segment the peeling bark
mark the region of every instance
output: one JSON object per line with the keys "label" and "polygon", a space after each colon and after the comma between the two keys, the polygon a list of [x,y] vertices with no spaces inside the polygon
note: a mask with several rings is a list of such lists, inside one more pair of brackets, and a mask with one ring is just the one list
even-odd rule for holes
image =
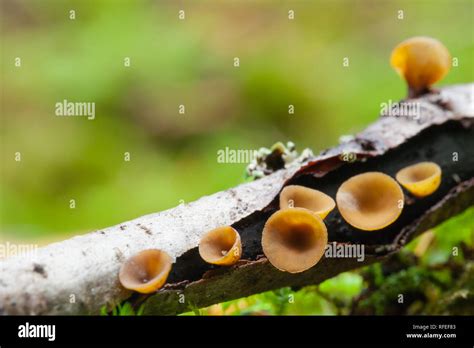
{"label": "peeling bark", "polygon": [[[402,117],[384,116],[352,139],[311,159],[301,167],[292,167],[278,171],[271,175],[163,212],[149,215],[115,226],[40,248],[35,254],[13,257],[0,262],[0,314],[97,314],[102,306],[115,304],[128,298],[135,303],[145,302],[145,314],[174,314],[187,310],[192,306],[200,307],[285,286],[299,286],[318,283],[339,273],[377,261],[398,250],[416,235],[463,211],[474,203],[474,135],[473,84],[450,87],[410,102],[420,102],[421,110],[417,119]],[[263,257],[260,242],[262,227],[266,220],[277,208],[278,193],[285,184],[299,184],[319,189],[333,196],[341,183],[350,176],[370,170],[379,170],[391,175],[404,166],[422,160],[436,161],[443,169],[442,186],[432,195],[423,199],[416,199],[408,194],[405,207],[400,217],[394,224],[380,231],[370,232],[359,231],[345,223],[336,209],[326,219],[330,242],[365,245],[365,258],[363,263],[351,258],[325,258],[313,268],[300,274],[290,274],[276,270]],[[167,251],[176,261],[166,286],[155,294],[146,297],[134,295],[119,286],[118,270],[125,259],[142,249],[157,248]],[[233,225],[241,234],[243,246],[243,260],[231,268],[218,268],[206,264],[198,257],[197,246],[202,233],[222,225]],[[345,162],[340,155],[350,153],[356,162]],[[458,153],[458,161],[453,161],[453,152]],[[71,303],[72,294],[76,301]]]}

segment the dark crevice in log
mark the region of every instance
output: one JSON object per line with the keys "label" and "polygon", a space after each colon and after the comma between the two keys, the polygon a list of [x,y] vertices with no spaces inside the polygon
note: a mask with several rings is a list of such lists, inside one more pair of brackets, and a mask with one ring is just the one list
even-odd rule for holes
{"label": "dark crevice in log", "polygon": [[[334,197],[342,182],[357,174],[370,171],[381,171],[394,177],[399,169],[420,161],[433,161],[439,164],[444,172],[440,188],[431,196],[421,199],[416,199],[405,192],[407,199],[403,212],[395,223],[382,230],[369,232],[358,230],[347,224],[336,209],[331,212],[325,220],[328,230],[330,242],[365,244],[367,254],[386,254],[394,249],[404,227],[412,224],[415,220],[445,197],[458,183],[474,177],[474,128],[472,119],[465,122],[449,121],[441,125],[431,126],[400,146],[380,155],[372,157],[367,153],[357,154],[363,160],[352,163],[343,162],[337,156],[312,164],[286,183],[289,184],[298,184],[318,189]],[[278,207],[278,196],[264,211],[257,211],[232,225],[241,233],[244,260],[256,260],[263,254],[261,246],[261,233],[266,220]],[[207,264],[200,258],[197,247],[188,251],[178,258],[169,279],[170,284],[186,281],[190,282],[202,279],[206,272],[220,272],[221,268]],[[355,139],[363,144],[362,149],[373,151],[378,145],[363,139]],[[458,161],[453,160],[453,152],[456,152]]]}
{"label": "dark crevice in log", "polygon": [[[428,229],[433,227],[450,217],[455,216],[474,204],[474,179],[470,179],[456,186],[439,202],[419,217],[410,225],[403,229],[400,235],[404,240],[397,238],[392,248],[383,255],[376,256],[367,253],[362,261],[355,258],[331,258],[323,257],[316,266],[302,273],[294,274],[279,271],[272,267],[265,258],[242,265],[221,269],[210,277],[206,277],[179,289],[171,285],[166,285],[164,289],[146,299],[145,314],[152,314],[171,315],[190,310],[190,305],[201,307],[270,290],[288,286],[299,287],[319,283],[336,275],[343,272],[356,269],[385,259],[412,238]],[[185,296],[186,301],[180,301],[181,294]],[[218,291],[209,291],[209,289],[218,289]]]}
{"label": "dark crevice in log", "polygon": [[[440,165],[443,171],[442,182],[438,190],[431,195],[422,199],[416,199],[405,191],[406,203],[401,215],[395,223],[381,230],[369,232],[359,230],[347,224],[336,209],[328,215],[325,221],[328,227],[329,239],[333,241],[359,243],[376,246],[391,244],[404,226],[408,225],[447,194],[450,190],[458,184],[455,178],[464,181],[474,176],[474,129],[471,121],[471,127],[467,128],[456,122],[449,122],[443,125],[431,127],[409,141],[395,149],[389,150],[385,155],[369,158],[364,162],[348,163],[338,170],[332,172],[322,178],[317,178],[307,175],[289,181],[294,184],[298,184],[318,189],[334,197],[340,184],[352,176],[369,171],[381,171],[394,177],[398,170],[411,164],[423,161],[433,161]],[[453,152],[457,152],[459,161],[453,161]]]}

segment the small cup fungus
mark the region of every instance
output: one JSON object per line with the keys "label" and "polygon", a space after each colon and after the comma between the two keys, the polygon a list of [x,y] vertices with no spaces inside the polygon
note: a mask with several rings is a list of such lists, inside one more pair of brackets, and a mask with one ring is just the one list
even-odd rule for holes
{"label": "small cup fungus", "polygon": [[292,273],[298,273],[306,270],[318,263],[324,253],[328,238],[326,226],[320,217],[309,210],[302,208],[289,208],[277,211],[268,219],[264,227],[262,235],[262,243],[263,251],[271,264],[278,269],[284,271]]}
{"label": "small cup fungus", "polygon": [[382,229],[395,221],[399,216],[403,208],[404,198],[403,191],[396,181],[389,176],[379,172],[367,172],[350,178],[341,185],[336,195],[337,206],[343,218],[351,225],[359,229],[369,231]]}
{"label": "small cup fungus", "polygon": [[396,174],[397,181],[412,194],[417,197],[425,197],[437,190],[441,182],[441,169],[435,162],[421,162],[402,169]]}
{"label": "small cup fungus", "polygon": [[202,238],[199,245],[199,254],[206,262],[211,264],[227,266],[235,264],[240,259],[242,251],[241,241],[239,233],[235,229],[230,226],[222,226],[206,233]]}
{"label": "small cup fungus", "polygon": [[335,208],[335,201],[329,196],[320,191],[297,185],[289,185],[284,188],[280,194],[280,209],[283,209],[297,207],[305,208],[312,211],[318,215],[323,219]]}
{"label": "small cup fungus", "polygon": [[391,56],[391,66],[407,81],[409,88],[409,97],[415,97],[428,91],[430,86],[443,78],[449,72],[451,65],[451,57],[449,51],[442,43],[435,39],[428,37],[413,37],[402,42],[393,49]]}
{"label": "small cup fungus", "polygon": [[139,293],[148,294],[156,291],[164,285],[171,270],[172,264],[172,258],[166,252],[156,249],[148,249],[137,254],[128,259],[122,266],[119,273],[119,279],[121,283],[125,288],[139,292]]}

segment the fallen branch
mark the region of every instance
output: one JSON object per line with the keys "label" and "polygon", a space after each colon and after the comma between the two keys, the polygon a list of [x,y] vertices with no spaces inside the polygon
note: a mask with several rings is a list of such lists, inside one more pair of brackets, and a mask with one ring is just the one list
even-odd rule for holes
{"label": "fallen branch", "polygon": [[[0,262],[0,314],[97,314],[104,305],[114,305],[128,298],[134,303],[145,303],[145,314],[176,314],[195,306],[200,307],[280,287],[316,284],[339,273],[377,261],[398,250],[416,235],[463,211],[474,203],[474,136],[473,84],[445,88],[439,93],[430,94],[412,101],[420,104],[420,111],[416,118],[384,116],[352,139],[310,160],[301,167],[295,166],[277,172],[261,179],[158,213],[41,248],[35,254],[12,257]],[[359,231],[346,224],[337,211],[333,211],[326,219],[330,241],[340,245],[364,245],[365,259],[325,257],[312,269],[299,274],[281,272],[272,267],[263,256],[260,243],[262,227],[266,220],[277,208],[277,196],[283,185],[293,183],[319,189],[334,197],[338,186],[350,176],[366,171],[377,170],[393,175],[400,167],[424,160],[436,161],[444,169],[441,187],[432,195],[423,199],[415,199],[409,196],[400,218],[392,225],[382,230],[370,233]],[[157,248],[167,251],[176,261],[166,286],[155,294],[146,297],[133,295],[118,284],[118,270],[125,259],[142,249]],[[201,235],[207,231],[222,225],[232,225],[242,234],[243,258],[235,267],[217,268],[204,263],[199,257],[197,247]],[[352,161],[344,161],[348,153]]]}

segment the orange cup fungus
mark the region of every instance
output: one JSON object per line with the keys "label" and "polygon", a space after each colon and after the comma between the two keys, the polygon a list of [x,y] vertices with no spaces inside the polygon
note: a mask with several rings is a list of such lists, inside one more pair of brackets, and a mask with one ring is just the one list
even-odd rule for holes
{"label": "orange cup fungus", "polygon": [[119,273],[119,279],[121,283],[125,288],[136,291],[140,293],[147,294],[155,292],[165,284],[172,267],[172,258],[166,252],[156,249],[148,249],[150,250],[145,250],[129,258],[122,266]]}
{"label": "orange cup fungus", "polygon": [[447,48],[439,41],[433,38],[420,36],[407,39],[396,46],[392,52],[390,60],[391,65],[406,81],[409,87],[409,97],[415,97],[429,90],[429,87],[446,76],[450,69],[451,65],[451,57]]}
{"label": "orange cup fungus", "polygon": [[235,264],[240,259],[242,251],[241,241],[239,233],[235,229],[230,226],[222,226],[206,233],[202,238],[199,245],[199,254],[206,262],[211,264],[227,266]]}
{"label": "orange cup fungus", "polygon": [[323,219],[335,208],[335,202],[331,197],[320,191],[297,185],[288,185],[280,192],[280,209],[283,209],[297,207],[305,208],[312,211],[318,215]]}
{"label": "orange cup fungus", "polygon": [[336,197],[337,205],[340,212],[345,221],[358,229],[370,231],[382,229],[395,221],[399,216],[403,208],[404,198],[403,191],[396,181],[389,176],[379,172],[366,172],[352,177],[343,183],[338,190]]}
{"label": "orange cup fungus", "polygon": [[441,176],[442,172],[440,167],[435,162],[421,162],[402,169],[396,174],[397,181],[412,194],[417,197],[424,197],[431,194],[437,190],[441,182]]}
{"label": "orange cup fungus", "polygon": [[319,215],[303,208],[289,208],[277,211],[268,219],[264,227],[262,235],[262,242],[263,252],[273,266],[280,270],[292,273],[297,273],[305,271],[318,263],[324,253],[328,238],[326,227]]}

